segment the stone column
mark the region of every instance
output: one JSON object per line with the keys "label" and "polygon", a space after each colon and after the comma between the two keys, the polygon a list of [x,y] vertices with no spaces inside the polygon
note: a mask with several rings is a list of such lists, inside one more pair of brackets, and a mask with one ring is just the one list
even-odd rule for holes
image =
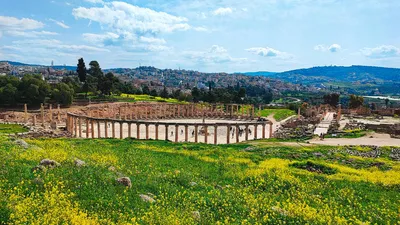
{"label": "stone column", "polygon": [[120,139],[123,139],[123,122],[120,122]]}
{"label": "stone column", "polygon": [[131,125],[133,124],[129,123],[128,124],[128,134],[129,138],[132,138],[132,129]]}
{"label": "stone column", "polygon": [[146,140],[150,139],[149,138],[149,124],[146,123],[145,125],[146,133]]}
{"label": "stone column", "polygon": [[298,109],[298,118],[299,120],[301,116],[300,111],[300,106]]}
{"label": "stone column", "polygon": [[137,139],[140,139],[140,123],[136,123],[137,129]]}
{"label": "stone column", "polygon": [[90,119],[86,118],[86,138],[89,138],[89,120]]}
{"label": "stone column", "polygon": [[[33,115],[33,126],[35,127],[37,123],[37,120],[36,115]],[[73,130],[71,128],[70,131],[72,133],[71,131]],[[70,124],[70,126],[71,126],[71,125]]]}
{"label": "stone column", "polygon": [[41,115],[42,119],[41,117],[42,121],[42,125],[44,128],[45,124],[44,109],[43,102],[41,105]]}
{"label": "stone column", "polygon": [[61,115],[60,108],[60,104],[58,104],[57,107],[57,119],[60,123],[61,121]]}
{"label": "stone column", "polygon": [[101,121],[97,120],[97,128],[98,138],[101,138]]}
{"label": "stone column", "polygon": [[78,117],[78,123],[79,129],[78,127],[79,131],[79,137],[82,137],[82,126],[80,125],[82,125],[81,121],[81,117]]}
{"label": "stone column", "polygon": [[91,134],[92,138],[95,138],[94,132],[95,134],[94,129],[94,120],[91,120]]}
{"label": "stone column", "polygon": [[168,138],[168,129],[169,125],[165,125],[165,139],[167,142]]}
{"label": "stone column", "polygon": [[27,105],[28,104],[24,104],[24,120],[26,124],[28,121]]}
{"label": "stone column", "polygon": [[264,122],[262,125],[262,139],[265,139],[266,135],[265,133],[267,133],[265,131],[266,125]]}
{"label": "stone column", "polygon": [[341,104],[339,104],[338,107],[337,121],[339,122],[341,118],[342,111]]}
{"label": "stone column", "polygon": [[155,124],[155,139],[158,140],[159,140],[159,125],[157,124]]}
{"label": "stone column", "polygon": [[188,142],[188,125],[185,125],[185,142]]}
{"label": "stone column", "polygon": [[205,131],[204,135],[205,135],[204,141],[207,145],[208,141],[208,127],[206,124],[204,127],[204,133]]}
{"label": "stone column", "polygon": [[218,132],[218,127],[216,124],[214,127],[214,144],[216,145],[218,142],[218,137],[217,130]]}
{"label": "stone column", "polygon": [[49,108],[49,119],[51,123],[53,120],[52,116],[53,118],[52,110],[52,106],[50,103]]}
{"label": "stone column", "polygon": [[175,126],[175,142],[178,142],[179,140],[179,131],[178,133],[179,129],[179,127],[176,123]]}
{"label": "stone column", "polygon": [[75,137],[78,137],[79,136],[79,132],[78,130],[79,128],[78,123],[78,119],[76,116],[75,121]]}
{"label": "stone column", "polygon": [[227,127],[227,144],[230,144],[230,131],[231,127],[229,124]]}
{"label": "stone column", "polygon": [[198,125],[195,125],[194,133],[195,139],[195,143],[198,143]]}
{"label": "stone column", "polygon": [[108,138],[108,121],[106,120],[104,121],[105,131],[105,138]]}
{"label": "stone column", "polygon": [[269,138],[272,138],[273,130],[273,125],[271,122],[269,125]]}
{"label": "stone column", "polygon": [[110,122],[112,123],[112,138],[115,138],[115,122],[114,121]]}
{"label": "stone column", "polygon": [[254,140],[257,140],[258,128],[258,124],[255,124],[254,127]]}
{"label": "stone column", "polygon": [[245,125],[245,140],[248,141],[249,131],[249,126],[247,125]]}
{"label": "stone column", "polygon": [[239,143],[239,125],[236,125],[236,143]]}

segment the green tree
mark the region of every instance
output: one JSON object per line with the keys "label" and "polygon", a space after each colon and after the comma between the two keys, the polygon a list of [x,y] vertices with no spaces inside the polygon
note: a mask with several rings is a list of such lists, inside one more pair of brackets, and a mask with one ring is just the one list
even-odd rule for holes
{"label": "green tree", "polygon": [[86,76],[87,71],[83,58],[80,58],[78,61],[77,67],[77,71],[79,79],[80,82],[85,83],[86,81],[87,76]]}
{"label": "green tree", "polygon": [[58,103],[64,106],[69,106],[71,105],[73,101],[74,91],[70,86],[64,83],[58,83],[56,87],[52,92],[52,99],[56,101]]}
{"label": "green tree", "polygon": [[18,89],[21,95],[21,102],[25,102],[29,104],[38,105],[45,102],[45,98],[49,95],[50,91],[50,87],[48,83],[47,82],[43,80],[41,75],[25,75],[21,80]]}
{"label": "green tree", "polygon": [[119,81],[113,74],[113,73],[110,72],[105,75],[106,76],[101,76],[98,78],[99,82],[99,89],[102,94],[106,95],[110,95],[113,91],[115,87],[116,83],[120,82]]}
{"label": "green tree", "polygon": [[352,94],[351,96],[350,94],[349,107],[349,108],[353,109],[358,108],[362,106],[364,102],[364,98],[361,96],[357,96]]}
{"label": "green tree", "polygon": [[155,97],[158,96],[157,90],[153,89],[152,91],[151,89],[150,95]]}
{"label": "green tree", "polygon": [[339,102],[340,95],[336,93],[329,93],[331,94],[327,94],[323,96],[324,102],[326,104],[328,104],[332,106],[333,107],[338,107],[336,106],[340,103]]}
{"label": "green tree", "polygon": [[17,103],[17,101],[18,89],[10,83],[8,83],[8,84],[1,88],[0,89],[0,102],[3,104],[13,105]]}
{"label": "green tree", "polygon": [[142,88],[143,95],[144,94],[149,95],[150,94],[150,90],[148,86],[147,85],[143,85]]}
{"label": "green tree", "polygon": [[167,90],[165,86],[164,87],[160,94],[160,97],[164,98],[168,98],[168,94],[169,95]]}

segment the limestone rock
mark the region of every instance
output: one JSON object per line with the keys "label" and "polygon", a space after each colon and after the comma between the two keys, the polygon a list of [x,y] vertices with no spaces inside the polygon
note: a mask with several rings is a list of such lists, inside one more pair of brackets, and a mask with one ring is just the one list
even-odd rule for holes
{"label": "limestone rock", "polygon": [[121,184],[127,187],[131,188],[132,186],[132,185],[131,181],[129,177],[121,177],[116,180],[116,181]]}
{"label": "limestone rock", "polygon": [[83,161],[79,159],[76,159],[74,162],[77,167],[80,167],[85,166],[86,163]]}
{"label": "limestone rock", "polygon": [[25,142],[25,141],[21,139],[17,139],[15,142],[15,144],[16,144],[24,148],[25,149],[29,148],[29,144]]}
{"label": "limestone rock", "polygon": [[107,169],[110,171],[114,172],[116,170],[114,166],[111,166]]}
{"label": "limestone rock", "polygon": [[201,216],[199,211],[192,211],[192,215],[193,219],[194,219],[198,221],[201,219]]}
{"label": "limestone rock", "polygon": [[317,157],[323,157],[324,155],[322,153],[318,152],[314,152],[313,155]]}
{"label": "limestone rock", "polygon": [[197,183],[195,182],[190,182],[189,185],[192,186],[192,187],[197,185]]}
{"label": "limestone rock", "polygon": [[46,172],[47,170],[48,169],[44,166],[42,165],[38,165],[34,167],[30,170],[33,172],[36,172],[41,171]]}
{"label": "limestone rock", "polygon": [[139,195],[141,199],[145,202],[154,203],[155,201],[156,200],[148,195],[142,194]]}
{"label": "limestone rock", "polygon": [[33,181],[33,183],[38,184],[43,184],[44,182],[42,178],[37,177],[37,179],[36,177]]}
{"label": "limestone rock", "polygon": [[57,161],[49,159],[44,159],[40,161],[39,165],[49,167],[49,168],[53,168],[59,166],[60,166],[60,162],[59,164]]}

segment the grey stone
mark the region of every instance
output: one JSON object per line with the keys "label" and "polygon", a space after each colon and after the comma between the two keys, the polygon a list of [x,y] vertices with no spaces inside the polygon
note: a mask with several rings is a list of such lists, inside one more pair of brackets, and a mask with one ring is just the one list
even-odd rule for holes
{"label": "grey stone", "polygon": [[192,186],[192,187],[197,185],[197,183],[195,182],[190,182],[189,185]]}
{"label": "grey stone", "polygon": [[199,221],[201,218],[200,212],[198,211],[192,211],[192,215],[193,219]]}
{"label": "grey stone", "polygon": [[85,166],[86,163],[83,161],[79,159],[76,159],[74,162],[77,167],[80,167]]}
{"label": "grey stone", "polygon": [[145,202],[154,203],[155,201],[156,200],[148,195],[142,194],[139,195],[141,199]]}
{"label": "grey stone", "polygon": [[130,188],[132,187],[132,185],[131,181],[129,177],[122,177],[115,180],[118,182],[118,183]]}
{"label": "grey stone", "polygon": [[15,142],[16,144],[24,148],[25,149],[29,148],[29,144],[25,142],[25,141],[21,139],[17,139]]}
{"label": "grey stone", "polygon": [[48,167],[53,168],[59,166],[60,166],[60,162],[59,164],[57,161],[49,159],[44,159],[40,161],[39,165]]}

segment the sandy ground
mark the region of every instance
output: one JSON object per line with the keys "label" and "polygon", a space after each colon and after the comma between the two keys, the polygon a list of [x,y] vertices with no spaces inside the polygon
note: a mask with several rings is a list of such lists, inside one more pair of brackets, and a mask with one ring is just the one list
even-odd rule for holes
{"label": "sandy ground", "polygon": [[360,138],[325,138],[324,140],[314,139],[310,141],[310,143],[315,144],[330,145],[334,146],[341,145],[339,146],[346,145],[366,145],[387,146],[400,146],[400,139],[391,138],[389,134],[384,134],[372,133]]}
{"label": "sandy ground", "polygon": [[[218,127],[217,132],[217,144],[227,144],[227,127]],[[249,132],[248,140],[261,139],[262,137],[262,126],[258,126],[257,133],[257,137],[255,137],[254,126],[248,126],[251,131],[251,135]],[[175,120],[158,120],[158,122],[172,122],[170,123],[178,122],[195,123],[202,124],[202,119],[177,119]],[[242,121],[219,120],[206,119],[205,123],[223,123],[242,124],[246,122]],[[178,142],[185,142],[185,126],[178,126]],[[207,143],[214,143],[214,135],[215,131],[214,127],[209,126],[208,129]],[[175,126],[170,125],[168,129],[168,140],[175,141]],[[192,134],[194,131],[194,126],[188,126],[188,142],[195,142],[195,138]],[[165,140],[165,134],[166,130],[164,126],[159,125],[159,140]],[[144,125],[140,125],[139,139],[146,139],[146,129]],[[155,126],[150,124],[149,129],[149,139],[155,139]],[[123,130],[123,138],[129,137],[129,131],[128,124],[123,124],[122,128]],[[137,138],[137,128],[136,124],[131,124],[131,133],[133,138]],[[119,123],[115,123],[115,137],[120,139],[120,130],[121,128]],[[230,143],[236,143],[236,133],[232,136],[233,131],[230,131],[229,134]],[[101,132],[99,137],[105,137],[105,124],[101,122],[100,127]],[[205,135],[198,134],[198,142],[205,143]],[[86,126],[84,123],[82,126],[82,137],[86,138]],[[108,137],[112,137],[112,127],[109,123],[108,132],[107,131]],[[95,138],[98,138],[98,131],[97,124],[94,124],[95,126],[94,130]],[[269,127],[268,124],[265,128],[266,137],[269,137]],[[239,137],[239,142],[245,141],[245,132],[243,135]],[[243,129],[246,127],[244,125],[239,127]],[[200,132],[201,127],[200,125],[199,130]]]}

